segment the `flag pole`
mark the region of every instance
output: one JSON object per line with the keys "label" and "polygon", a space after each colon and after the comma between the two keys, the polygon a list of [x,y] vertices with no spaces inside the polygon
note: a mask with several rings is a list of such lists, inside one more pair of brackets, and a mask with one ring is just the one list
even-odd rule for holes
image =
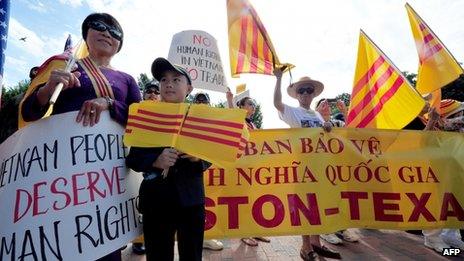
{"label": "flag pole", "polygon": [[[185,114],[184,115],[183,119],[180,125],[178,133],[175,135],[172,141],[171,146],[170,148],[174,148],[174,147],[177,142],[178,136],[179,136],[183,126],[185,122],[189,112],[190,108],[193,105],[189,103]],[[165,169],[164,169],[161,175],[162,175],[163,178],[166,178],[168,174],[169,170],[169,168]]]}

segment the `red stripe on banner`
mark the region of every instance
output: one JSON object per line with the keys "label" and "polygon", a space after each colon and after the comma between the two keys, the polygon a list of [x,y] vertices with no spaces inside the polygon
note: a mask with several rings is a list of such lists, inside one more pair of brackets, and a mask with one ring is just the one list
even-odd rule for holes
{"label": "red stripe on banner", "polygon": [[422,31],[426,29],[426,26],[424,24],[420,23],[419,22],[419,27],[421,31]]}
{"label": "red stripe on banner", "polygon": [[258,30],[257,26],[255,22],[253,22],[252,31],[252,50],[250,68],[250,72],[252,73],[256,73],[258,68]]}
{"label": "red stripe on banner", "polygon": [[195,125],[184,123],[183,128],[187,128],[209,132],[216,134],[221,134],[229,136],[236,138],[240,138],[241,136],[241,132],[236,132],[224,130],[222,129],[207,127]]}
{"label": "red stripe on banner", "polygon": [[242,138],[241,137],[240,142],[246,143],[249,141],[246,139]]}
{"label": "red stripe on banner", "polygon": [[273,72],[272,71],[273,67],[272,62],[270,59],[270,51],[267,41],[266,43],[266,39],[264,39],[263,42],[263,47],[264,63],[265,67],[264,69],[264,73],[267,74],[272,75]]}
{"label": "red stripe on banner", "polygon": [[125,133],[130,133],[128,134],[132,133],[132,129],[127,129],[126,128]]}
{"label": "red stripe on banner", "polygon": [[219,138],[190,132],[187,132],[182,130],[180,133],[180,135],[207,141],[216,143],[224,145],[233,147],[238,148],[239,145],[238,142],[234,142],[229,140]]}
{"label": "red stripe on banner", "polygon": [[381,98],[379,102],[369,113],[358,125],[357,127],[359,128],[363,128],[369,124],[378,114],[382,109],[384,104],[388,102],[390,99],[397,91],[404,82],[403,78],[399,75],[392,86]]}
{"label": "red stripe on banner", "polygon": [[146,118],[139,116],[133,115],[129,115],[128,119],[131,120],[129,119],[137,120],[150,123],[162,125],[175,126],[180,126],[181,124],[182,123],[178,121],[174,122],[160,121],[148,118]]}
{"label": "red stripe on banner", "polygon": [[436,54],[438,52],[443,49],[442,45],[439,43],[437,43],[437,44],[430,48],[427,48],[424,56],[422,60],[420,61],[424,61]]}
{"label": "red stripe on banner", "polygon": [[390,77],[393,74],[394,70],[390,65],[385,72],[380,76],[369,91],[359,103],[351,110],[350,111],[348,115],[348,122],[351,122],[373,99],[377,94],[380,88]]}
{"label": "red stripe on banner", "polygon": [[137,123],[132,122],[128,122],[127,125],[128,126],[137,128],[147,130],[156,132],[169,133],[176,133],[180,130],[177,128],[170,129],[164,128],[159,128],[145,125]]}
{"label": "red stripe on banner", "polygon": [[90,58],[86,57],[88,58],[83,59],[83,61],[91,72],[93,77],[95,78],[97,84],[97,88],[98,88],[102,97],[108,96],[107,92],[106,94],[106,89],[102,86],[104,86],[104,81],[103,83],[100,77],[99,77],[97,72],[94,67],[92,61],[91,63]]}
{"label": "red stripe on banner", "polygon": [[157,113],[141,109],[138,109],[138,113],[150,116],[158,117],[163,118],[178,119],[182,119],[184,115],[180,114],[165,114]]}
{"label": "red stripe on banner", "polygon": [[352,96],[350,97],[353,97],[367,84],[369,80],[375,72],[385,61],[384,57],[383,56],[379,56],[366,73],[361,78],[356,84],[353,89]]}
{"label": "red stripe on banner", "polygon": [[213,124],[217,125],[230,127],[240,129],[242,132],[243,128],[243,124],[227,121],[217,120],[207,119],[189,116],[187,116],[186,119],[186,121],[200,122],[201,123]]}
{"label": "red stripe on banner", "polygon": [[238,73],[243,72],[244,60],[245,55],[246,57],[247,34],[248,20],[248,16],[241,18],[241,26],[240,45],[238,55],[238,59],[236,71]]}
{"label": "red stripe on banner", "polygon": [[326,216],[328,215],[332,215],[340,213],[339,212],[339,208],[328,208],[324,210]]}
{"label": "red stripe on banner", "polygon": [[425,44],[426,44],[433,40],[434,38],[432,34],[427,34],[423,39]]}

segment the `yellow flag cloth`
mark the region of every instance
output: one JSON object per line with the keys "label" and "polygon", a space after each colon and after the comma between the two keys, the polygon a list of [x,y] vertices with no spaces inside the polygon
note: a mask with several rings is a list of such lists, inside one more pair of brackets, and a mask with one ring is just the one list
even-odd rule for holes
{"label": "yellow flag cloth", "polygon": [[130,105],[129,110],[128,122],[126,126],[126,133],[124,136],[124,142],[126,146],[149,147],[174,147],[175,139],[180,130],[181,125],[188,108],[188,104],[182,103],[170,103],[146,101]]}
{"label": "yellow flag cloth", "polygon": [[238,94],[244,92],[246,89],[246,84],[239,84],[241,85],[237,85],[236,88],[236,94]]}
{"label": "yellow flag cloth", "polygon": [[423,99],[413,88],[407,80],[388,58],[368,37],[362,30],[359,39],[357,63],[351,100],[347,120],[347,127],[364,128],[401,129],[414,119],[424,107],[425,103]]}
{"label": "yellow flag cloth", "polygon": [[237,155],[240,151],[241,144],[247,140],[247,136],[244,132],[245,120],[244,122],[246,112],[241,109],[234,109],[214,108],[204,105],[191,105],[183,103],[177,104],[158,102],[144,101],[144,102],[133,104],[129,107],[129,115],[124,140],[125,146],[150,147],[173,147],[180,151],[220,165],[224,162],[233,162],[237,159]]}
{"label": "yellow flag cloth", "polygon": [[[22,105],[25,99],[31,94],[38,88],[44,85],[48,80],[52,71],[59,69],[65,69],[67,62],[72,54],[76,59],[81,59],[88,56],[88,50],[85,41],[80,40],[78,44],[72,49],[72,52],[65,51],[63,54],[53,56],[48,59],[39,67],[38,72],[36,76],[31,82],[19,106],[18,121],[18,129],[25,127],[28,123],[23,119],[22,114]],[[43,118],[50,116],[53,109],[51,105]]]}
{"label": "yellow flag cloth", "polygon": [[253,7],[248,0],[228,0],[227,4],[229,44],[229,51],[232,77],[237,77],[242,73],[252,73],[272,75],[274,67],[281,67],[286,66],[288,70],[294,67],[292,64],[284,64],[279,61],[269,36],[265,28]]}
{"label": "yellow flag cloth", "polygon": [[413,9],[409,4],[406,4],[406,8],[408,15],[419,58],[419,66],[416,86],[419,93],[425,94],[441,88],[458,78],[460,74],[464,73],[462,68],[440,40],[422,19]]}

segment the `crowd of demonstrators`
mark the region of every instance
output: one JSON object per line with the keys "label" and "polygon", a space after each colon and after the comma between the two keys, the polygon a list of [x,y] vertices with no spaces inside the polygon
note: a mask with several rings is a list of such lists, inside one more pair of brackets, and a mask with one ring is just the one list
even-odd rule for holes
{"label": "crowd of demonstrators", "polygon": [[[22,116],[25,121],[34,121],[44,117],[49,105],[49,100],[58,84],[63,83],[63,89],[53,108],[52,114],[58,114],[73,111],[79,111],[76,121],[86,126],[92,126],[98,123],[102,111],[108,111],[113,119],[123,125],[127,124],[128,108],[130,104],[141,100],[141,96],[136,82],[133,77],[112,67],[111,62],[114,55],[120,51],[123,43],[123,31],[118,21],[111,15],[104,13],[93,13],[86,17],[82,24],[82,35],[87,45],[89,53],[88,59],[96,66],[97,70],[94,74],[89,74],[80,62],[72,73],[59,69],[52,71],[48,81],[37,88],[31,94],[27,96],[22,104]],[[97,95],[96,87],[92,80],[96,77],[95,73],[107,81],[104,87],[108,92],[108,96]],[[119,249],[99,260],[121,260],[121,255]],[[35,76],[31,69],[31,78]]]}
{"label": "crowd of demonstrators", "polygon": [[[205,191],[203,183],[203,172],[212,164],[172,148],[163,147],[153,148],[132,147],[126,159],[127,167],[144,174],[139,191],[139,209],[142,216],[144,237],[133,242],[132,249],[135,254],[147,254],[147,260],[173,260],[176,236],[180,260],[202,260],[202,249],[223,250],[223,244],[218,239],[204,240],[205,214]],[[98,124],[102,111],[109,111],[111,118],[124,126],[127,121],[129,104],[141,101],[139,89],[133,77],[112,67],[111,60],[121,49],[124,38],[124,33],[118,21],[107,13],[93,13],[86,17],[82,24],[82,35],[88,47],[89,55],[86,61],[94,65],[98,70],[88,71],[80,60],[71,73],[60,69],[53,70],[47,82],[40,85],[25,98],[21,106],[22,116],[25,121],[34,121],[43,117],[49,107],[49,100],[58,84],[63,83],[63,89],[53,108],[52,114],[79,111],[76,121],[88,127]],[[292,128],[321,128],[328,133],[335,127],[344,127],[348,109],[342,100],[322,99],[317,103],[316,110],[311,109],[312,100],[323,92],[324,84],[305,76],[287,87],[287,94],[298,101],[299,107],[293,107],[283,103],[281,87],[282,75],[285,68],[275,68],[276,83],[274,91],[274,105],[278,112],[279,118]],[[174,64],[163,58],[156,58],[153,63],[151,70],[156,81],[149,82],[144,88],[143,99],[171,103],[182,103],[193,89],[191,78],[186,69]],[[445,100],[441,102],[440,114],[428,104],[429,96],[423,98],[427,101],[421,113],[403,129],[449,131],[464,133],[464,104],[454,100]],[[340,244],[344,241],[357,242],[359,237],[348,229],[329,234],[302,236],[300,256],[303,260],[319,260],[319,256],[341,259],[340,253],[321,244],[321,238],[330,244]],[[424,245],[440,253],[446,248],[452,247],[464,249],[464,243],[457,229],[422,230],[424,237]],[[250,97],[245,97],[233,104],[233,96],[230,90],[225,94],[229,108],[237,107],[246,110],[246,122],[249,130],[257,129],[252,119],[256,109],[256,102]],[[259,241],[270,243],[270,239],[263,237],[240,238],[244,244],[257,247]],[[192,103],[210,105],[210,99],[207,93],[199,92],[195,95]],[[118,250],[98,260],[121,260],[121,251]],[[104,78],[103,86],[96,86],[95,77]],[[30,70],[31,80],[37,75],[38,66]],[[333,116],[330,105],[335,105],[340,112]],[[105,95],[98,89],[103,87]]]}
{"label": "crowd of demonstrators", "polygon": [[[318,128],[322,127],[325,131],[331,131],[332,127],[331,123],[325,121],[319,112],[312,110],[310,106],[314,98],[321,94],[325,86],[321,82],[314,80],[309,77],[303,77],[295,83],[290,84],[287,88],[288,95],[298,101],[300,107],[292,107],[282,102],[281,82],[282,78],[283,68],[277,68],[273,71],[276,78],[276,83],[274,93],[274,107],[278,110],[279,118],[293,128]],[[319,235],[304,235],[302,238],[302,246],[300,252],[300,257],[304,260],[319,260],[319,255],[330,258],[340,259],[341,257],[340,253],[321,244]]]}
{"label": "crowd of demonstrators", "polygon": [[[175,236],[177,236],[178,248],[180,260],[202,260],[202,255],[205,219],[205,197],[203,181],[203,173],[211,164],[200,159],[173,149],[164,147],[152,148],[146,148],[132,147],[126,159],[126,163],[128,167],[138,172],[143,172],[144,177],[139,192],[139,208],[143,215],[143,229],[145,241],[147,260],[174,260],[174,254]],[[155,79],[159,81],[161,101],[169,103],[182,103],[193,89],[191,79],[185,68],[172,64],[164,58],[157,58],[152,65],[152,73]],[[162,175],[167,169],[167,177]]]}

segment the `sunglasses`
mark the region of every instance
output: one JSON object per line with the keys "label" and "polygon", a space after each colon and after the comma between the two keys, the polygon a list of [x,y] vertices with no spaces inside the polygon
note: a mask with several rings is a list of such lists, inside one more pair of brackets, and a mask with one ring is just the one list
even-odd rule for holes
{"label": "sunglasses", "polygon": [[199,100],[198,97],[195,101],[195,103],[200,104],[207,104],[210,102],[208,100],[200,98]]}
{"label": "sunglasses", "polygon": [[104,31],[108,30],[108,31],[112,37],[119,41],[122,41],[122,32],[117,29],[114,27],[110,26],[103,22],[99,21],[92,21],[88,23],[88,25],[90,28],[100,32],[104,32]]}
{"label": "sunglasses", "polygon": [[161,94],[157,91],[155,90],[148,90],[144,93],[148,94],[152,94],[153,93],[157,95]]}
{"label": "sunglasses", "polygon": [[307,94],[311,94],[314,93],[314,89],[310,87],[306,87],[308,88],[300,88],[297,90],[297,94],[300,94],[301,95],[305,93],[306,92]]}

